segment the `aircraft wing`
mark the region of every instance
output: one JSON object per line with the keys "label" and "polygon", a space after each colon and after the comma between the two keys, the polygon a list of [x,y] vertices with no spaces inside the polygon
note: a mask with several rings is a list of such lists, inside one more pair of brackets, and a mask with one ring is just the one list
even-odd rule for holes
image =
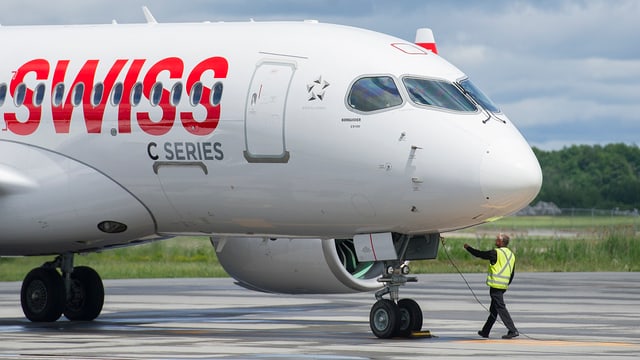
{"label": "aircraft wing", "polygon": [[18,193],[28,191],[37,187],[38,185],[36,181],[25,174],[21,171],[11,166],[0,163],[0,198],[14,193]]}

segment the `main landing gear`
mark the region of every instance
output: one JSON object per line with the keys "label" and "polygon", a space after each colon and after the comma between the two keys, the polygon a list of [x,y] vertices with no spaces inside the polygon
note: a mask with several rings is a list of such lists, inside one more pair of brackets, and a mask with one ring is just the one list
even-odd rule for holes
{"label": "main landing gear", "polygon": [[[402,263],[394,262],[394,264],[385,266],[387,273],[377,281],[385,283],[385,287],[375,294],[377,301],[372,307],[370,313],[370,326],[373,333],[379,338],[404,337],[409,337],[413,333],[421,330],[423,323],[423,317],[421,308],[413,299],[399,299],[399,287],[408,282],[416,282],[417,278],[405,276],[411,271],[406,263]],[[390,299],[382,298],[389,293]]]}
{"label": "main landing gear", "polygon": [[[102,281],[96,271],[89,267],[81,266],[73,267],[73,253],[59,255],[56,259],[30,271],[24,279],[21,290],[21,306],[26,317],[33,322],[52,322],[58,320],[63,313],[70,321],[89,321],[95,319],[101,312],[104,301],[104,289]],[[61,271],[62,275],[57,271],[58,267]]]}

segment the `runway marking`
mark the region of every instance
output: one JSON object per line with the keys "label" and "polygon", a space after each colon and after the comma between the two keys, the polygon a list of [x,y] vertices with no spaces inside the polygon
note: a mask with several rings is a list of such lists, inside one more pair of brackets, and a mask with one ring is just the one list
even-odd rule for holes
{"label": "runway marking", "polygon": [[475,339],[473,340],[464,340],[458,341],[464,343],[484,343],[493,344],[504,343],[526,345],[556,346],[566,347],[569,346],[585,347],[583,346],[602,347],[631,347],[638,346],[638,344],[619,342],[580,341],[562,340],[546,340],[524,339],[509,340],[503,339],[492,339],[488,340],[480,339]]}
{"label": "runway marking", "polygon": [[184,336],[185,335],[208,335],[212,332],[211,331],[199,330],[159,330],[162,332],[166,332],[167,334],[180,335]]}

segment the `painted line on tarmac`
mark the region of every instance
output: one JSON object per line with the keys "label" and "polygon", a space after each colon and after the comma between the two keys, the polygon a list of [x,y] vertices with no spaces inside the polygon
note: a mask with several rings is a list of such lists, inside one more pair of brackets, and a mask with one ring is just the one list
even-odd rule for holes
{"label": "painted line on tarmac", "polygon": [[617,342],[586,341],[556,340],[547,340],[525,339],[475,339],[473,340],[460,340],[459,343],[486,343],[490,344],[505,343],[525,345],[559,346],[565,347],[569,346],[580,347],[590,346],[595,347],[640,347],[639,345],[633,343]]}

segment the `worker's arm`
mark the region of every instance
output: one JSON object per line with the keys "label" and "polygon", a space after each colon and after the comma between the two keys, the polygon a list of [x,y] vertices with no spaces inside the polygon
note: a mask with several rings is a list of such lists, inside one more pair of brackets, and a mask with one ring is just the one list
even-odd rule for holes
{"label": "worker's arm", "polygon": [[509,282],[510,285],[513,280],[515,273],[515,263],[514,266],[512,270],[511,275]]}
{"label": "worker's arm", "polygon": [[497,260],[497,255],[496,250],[481,251],[473,248],[467,244],[464,245],[465,249],[474,256],[480,258],[487,260],[489,260],[494,265]]}

